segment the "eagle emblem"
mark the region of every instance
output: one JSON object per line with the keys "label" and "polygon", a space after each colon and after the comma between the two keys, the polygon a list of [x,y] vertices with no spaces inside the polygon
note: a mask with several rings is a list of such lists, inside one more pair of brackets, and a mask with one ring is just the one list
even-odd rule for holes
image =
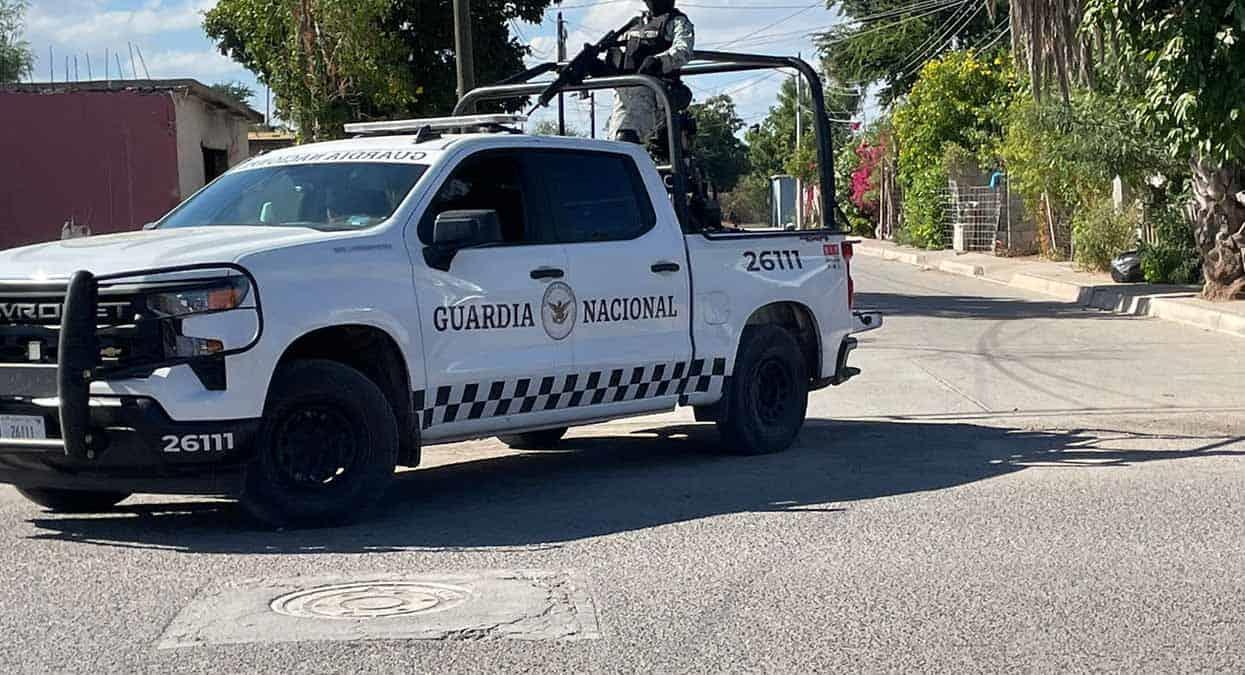
{"label": "eagle emblem", "polygon": [[574,292],[567,284],[560,282],[554,282],[549,285],[545,292],[542,304],[542,318],[545,330],[551,339],[559,341],[565,339],[574,331],[577,315],[577,302]]}
{"label": "eagle emblem", "polygon": [[564,302],[553,302],[549,305],[552,315],[552,320],[557,324],[563,324],[567,321],[569,312],[570,304],[569,300]]}

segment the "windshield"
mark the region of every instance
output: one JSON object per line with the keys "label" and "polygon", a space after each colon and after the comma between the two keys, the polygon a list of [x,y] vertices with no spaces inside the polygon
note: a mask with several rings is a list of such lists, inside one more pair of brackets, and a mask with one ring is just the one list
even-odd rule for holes
{"label": "windshield", "polygon": [[159,223],[160,229],[221,225],[302,226],[325,230],[351,230],[372,227],[388,219],[428,167],[417,164],[344,162],[271,166],[228,173],[189,200]]}

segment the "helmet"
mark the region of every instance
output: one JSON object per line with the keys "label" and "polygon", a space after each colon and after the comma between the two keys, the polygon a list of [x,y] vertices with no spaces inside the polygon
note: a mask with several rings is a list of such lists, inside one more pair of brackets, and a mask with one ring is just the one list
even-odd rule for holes
{"label": "helmet", "polygon": [[658,16],[666,14],[670,12],[674,8],[675,0],[645,0],[647,6],[651,14]]}

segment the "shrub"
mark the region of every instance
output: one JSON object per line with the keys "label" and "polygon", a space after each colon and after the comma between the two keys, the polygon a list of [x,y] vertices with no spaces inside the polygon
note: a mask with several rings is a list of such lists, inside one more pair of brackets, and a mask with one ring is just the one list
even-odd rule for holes
{"label": "shrub", "polygon": [[[1007,130],[998,151],[1006,166],[1011,188],[1021,195],[1029,212],[1038,216],[1046,244],[1043,253],[1057,258],[1066,252],[1069,243],[1063,234],[1069,222],[1094,210],[1096,203],[1110,194],[1112,179],[1119,174],[1130,185],[1142,185],[1146,177],[1159,173],[1173,173],[1171,160],[1164,155],[1160,140],[1140,129],[1130,113],[1133,101],[1125,97],[1081,91],[1072,97],[1070,105],[1053,99],[1039,105],[1029,97],[1017,97],[1006,115]],[[1060,240],[1049,243],[1050,223],[1046,222],[1045,202],[1049,204]]]}
{"label": "shrub", "polygon": [[1138,215],[1135,209],[1116,210],[1110,199],[1100,199],[1073,215],[1074,260],[1080,267],[1100,271],[1108,271],[1112,259],[1122,253],[1135,248],[1137,240]]}
{"label": "shrub", "polygon": [[1166,284],[1193,284],[1199,282],[1201,270],[1199,255],[1193,239],[1192,229],[1181,209],[1175,206],[1168,206],[1153,213],[1148,219],[1154,230],[1154,242],[1143,244],[1140,249],[1143,271],[1147,282]]}

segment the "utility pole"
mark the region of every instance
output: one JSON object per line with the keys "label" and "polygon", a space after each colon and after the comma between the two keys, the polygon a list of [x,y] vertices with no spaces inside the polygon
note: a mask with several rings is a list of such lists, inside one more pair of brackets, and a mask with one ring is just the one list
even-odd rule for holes
{"label": "utility pole", "polygon": [[[563,17],[563,13],[559,11],[557,17],[557,60],[559,64],[565,63],[567,57],[566,42],[567,36]],[[564,94],[558,93],[558,133],[562,136],[566,136],[565,109]]]}
{"label": "utility pole", "polygon": [[460,99],[468,92],[474,88],[474,71],[470,0],[453,0],[453,15],[455,26],[455,48],[457,68],[457,92]]}

